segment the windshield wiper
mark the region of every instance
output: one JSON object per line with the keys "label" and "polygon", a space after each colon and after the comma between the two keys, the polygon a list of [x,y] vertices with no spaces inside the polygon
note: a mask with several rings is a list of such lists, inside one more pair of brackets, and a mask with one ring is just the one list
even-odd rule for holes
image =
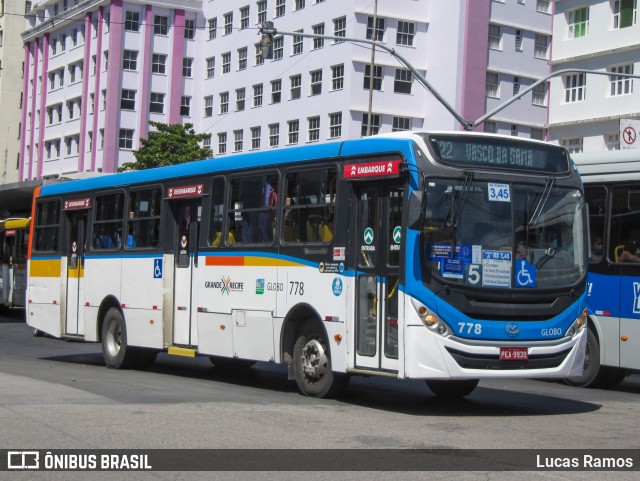
{"label": "windshield wiper", "polygon": [[549,177],[546,180],[545,186],[531,217],[527,223],[527,227],[532,227],[537,224],[550,195],[552,189],[555,182],[555,178]]}
{"label": "windshield wiper", "polygon": [[453,260],[455,256],[457,226],[465,204],[469,191],[470,191],[473,179],[473,173],[470,171],[465,171],[465,178],[463,182],[462,188],[458,202],[453,205],[451,214],[446,222],[446,226],[451,229],[451,237],[450,241],[451,245],[451,250],[450,259]]}

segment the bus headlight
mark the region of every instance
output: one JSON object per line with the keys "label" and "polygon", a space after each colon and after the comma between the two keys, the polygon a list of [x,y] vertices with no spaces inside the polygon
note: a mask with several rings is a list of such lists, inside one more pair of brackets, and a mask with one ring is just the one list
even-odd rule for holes
{"label": "bus headlight", "polygon": [[440,319],[436,314],[432,312],[425,306],[421,303],[417,301],[412,299],[412,303],[415,310],[423,324],[429,329],[437,332],[441,335],[446,335],[448,331],[447,325],[443,322]]}
{"label": "bus headlight", "polygon": [[578,333],[587,325],[588,313],[586,308],[582,313],[574,322],[567,331],[565,335],[568,337],[572,337]]}

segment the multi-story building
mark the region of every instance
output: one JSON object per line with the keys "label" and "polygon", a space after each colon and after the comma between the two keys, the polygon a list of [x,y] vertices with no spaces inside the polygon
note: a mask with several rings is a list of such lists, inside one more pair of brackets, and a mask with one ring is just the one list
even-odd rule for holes
{"label": "multi-story building", "polygon": [[24,12],[31,9],[31,2],[22,0],[3,0],[0,6],[0,113],[0,176],[0,184],[6,184],[18,181],[19,149],[20,124],[23,86],[21,78],[23,57],[15,53],[22,51],[22,41],[20,34],[24,29]]}
{"label": "multi-story building", "polygon": [[[274,39],[273,59],[263,60],[259,54],[258,25],[270,19],[280,31],[380,40],[409,60],[462,116],[472,120],[548,72],[551,19],[549,1],[387,0],[279,0],[217,1],[171,0],[142,4],[125,0],[86,0],[78,4],[70,0],[46,1],[36,6],[24,35],[25,65],[21,178],[28,179],[88,171],[112,172],[122,163],[134,160],[132,152],[149,131],[148,121],[193,123],[197,132],[212,133],[211,150],[217,155],[360,137],[367,134],[419,128],[438,129],[462,128],[441,104],[390,54],[356,42],[277,34]],[[546,121],[546,89],[528,95],[503,111],[488,126],[488,130],[542,138]]]}
{"label": "multi-story building", "polygon": [[620,77],[615,74],[638,74],[640,70],[640,26],[638,22],[638,0],[557,0],[555,4],[552,71],[568,69],[585,69],[599,71],[606,75],[582,73],[568,73],[551,79],[550,114],[549,123],[550,137],[575,152],[618,149],[620,145],[620,119],[640,119],[640,93],[637,80]]}

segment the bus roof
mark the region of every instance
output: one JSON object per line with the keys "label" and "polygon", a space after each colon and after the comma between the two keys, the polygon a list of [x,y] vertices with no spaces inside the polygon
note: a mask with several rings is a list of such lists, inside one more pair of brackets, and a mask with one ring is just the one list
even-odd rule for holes
{"label": "bus roof", "polygon": [[620,182],[632,180],[640,180],[640,150],[617,150],[570,154],[575,163],[584,183],[603,182]]}
{"label": "bus roof", "polygon": [[294,147],[208,159],[165,167],[107,175],[43,186],[40,195],[47,196],[138,184],[155,182],[216,172],[223,172],[255,167],[275,166],[282,164],[309,161],[317,159],[355,156],[395,151],[403,153],[407,158],[411,157],[413,137],[395,138],[375,136],[364,139],[352,140],[299,147]]}

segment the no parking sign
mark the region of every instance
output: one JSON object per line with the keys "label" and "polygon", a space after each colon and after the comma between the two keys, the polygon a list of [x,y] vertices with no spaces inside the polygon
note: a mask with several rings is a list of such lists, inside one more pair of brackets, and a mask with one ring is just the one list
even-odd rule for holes
{"label": "no parking sign", "polygon": [[637,136],[640,132],[640,120],[626,119],[620,119],[620,150],[638,149],[640,145],[640,141]]}

